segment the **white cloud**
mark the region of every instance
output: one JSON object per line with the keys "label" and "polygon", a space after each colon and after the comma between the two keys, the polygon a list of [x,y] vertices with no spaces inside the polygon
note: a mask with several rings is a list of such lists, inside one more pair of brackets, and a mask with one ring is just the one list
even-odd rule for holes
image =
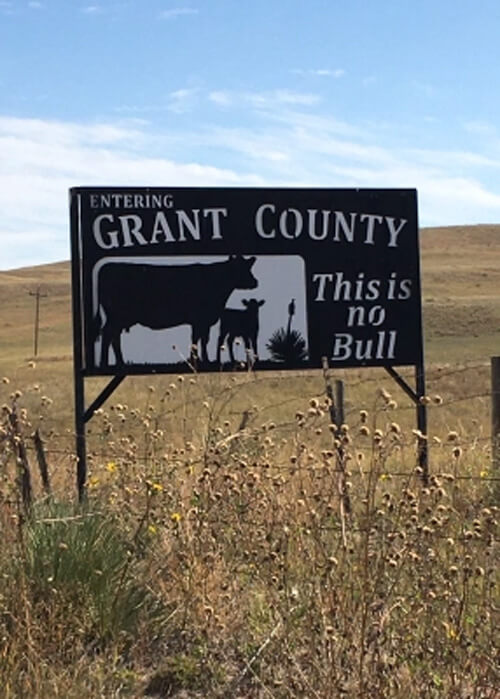
{"label": "white cloud", "polygon": [[326,77],[339,78],[345,75],[345,69],[334,69],[320,68],[318,69],[293,69],[292,73],[303,76],[309,76]]}
{"label": "white cloud", "polygon": [[233,170],[204,165],[196,162],[177,162],[170,158],[151,155],[146,143],[149,137],[145,129],[140,130],[137,124],[90,124],[53,122],[0,117],[0,212],[0,246],[2,250],[0,268],[5,269],[69,258],[68,213],[68,189],[74,186],[119,185],[167,186],[173,183],[180,186],[248,186],[263,185],[263,180],[256,176],[240,174]]}
{"label": "white cloud", "polygon": [[[93,124],[0,117],[0,229],[1,269],[69,258],[67,194],[70,187],[91,185],[182,186],[277,186],[418,188],[421,225],[443,225],[498,222],[500,218],[500,196],[494,189],[500,163],[486,143],[481,151],[471,149],[451,150],[414,147],[412,142],[396,146],[391,140],[391,129],[347,123],[309,108],[316,103],[303,94],[279,90],[260,93],[214,91],[205,93],[199,88],[183,88],[170,94],[163,128],[140,119]],[[169,114],[168,109],[185,108],[186,104],[203,112],[203,123],[191,129]],[[207,101],[225,108],[220,123],[210,124],[210,118],[221,114],[216,110],[209,111]],[[240,126],[239,112],[231,123],[232,109],[246,111],[245,129]]]}
{"label": "white cloud", "polygon": [[[218,148],[227,150],[235,155],[243,155],[251,164],[252,170],[256,167],[263,169],[266,163],[277,164],[290,162],[291,158],[288,152],[288,144],[278,142],[274,133],[267,135],[251,129],[213,127],[205,134],[205,140]],[[269,182],[272,177],[272,173],[268,172],[267,177]]]}
{"label": "white cloud", "polygon": [[220,106],[250,106],[261,109],[270,109],[284,105],[303,106],[312,106],[318,104],[321,100],[320,96],[312,93],[302,93],[287,89],[278,89],[274,90],[261,92],[249,92],[227,91],[221,90],[213,91],[208,94],[208,99],[212,102]]}
{"label": "white cloud", "polygon": [[220,91],[213,91],[209,93],[208,98],[211,101],[221,106],[229,106],[233,104],[233,99],[229,92]]}
{"label": "white cloud", "polygon": [[384,133],[372,128],[361,128],[313,113],[302,113],[288,109],[271,109],[265,113],[266,121],[260,126],[249,129],[233,128],[210,129],[206,134],[206,141],[215,147],[232,151],[237,162],[243,157],[241,168],[250,168],[264,175],[268,185],[333,187],[400,188],[417,188],[419,196],[421,225],[444,225],[498,222],[500,218],[500,196],[487,185],[487,173],[495,173],[500,167],[500,161],[477,152],[464,150],[450,150],[416,149],[411,145],[397,147],[383,142]]}
{"label": "white cloud", "polygon": [[311,106],[317,104],[321,99],[318,95],[307,93],[302,93],[284,89],[277,89],[277,90],[261,93],[246,93],[244,96],[246,100],[256,106],[262,107],[271,106],[274,104],[281,104],[307,106]]}
{"label": "white cloud", "polygon": [[204,100],[220,107],[242,108],[247,110],[252,108],[257,111],[280,111],[285,107],[311,107],[321,102],[321,97],[315,94],[298,92],[286,89],[279,89],[262,92],[245,92],[225,90],[219,90],[205,91],[197,87],[187,87],[173,91],[168,94],[166,104],[148,105],[123,105],[116,109],[116,113],[129,114],[141,114],[160,112],[165,110],[177,113],[184,113],[192,110],[196,107],[202,105]]}
{"label": "white cloud", "polygon": [[195,102],[198,91],[196,88],[183,88],[172,92],[169,95],[168,110],[179,114],[187,112],[191,110]]}
{"label": "white cloud", "polygon": [[199,13],[199,10],[194,8],[188,7],[178,7],[162,11],[159,16],[163,19],[169,20],[174,19],[181,16],[196,15]]}
{"label": "white cloud", "polygon": [[41,2],[39,2],[32,0],[34,1],[28,2],[28,7],[32,9],[41,9],[43,6]]}
{"label": "white cloud", "polygon": [[90,5],[81,8],[81,13],[92,15],[99,14],[103,13],[104,10],[103,10],[102,6],[96,5]]}
{"label": "white cloud", "polygon": [[330,77],[339,78],[345,75],[345,71],[342,69],[337,69],[333,70],[327,69],[320,69],[315,71],[315,74],[319,76],[325,76]]}
{"label": "white cloud", "polygon": [[497,126],[493,123],[482,120],[473,120],[465,123],[463,127],[466,132],[471,134],[476,135],[490,139],[494,139],[498,144],[499,136]]}

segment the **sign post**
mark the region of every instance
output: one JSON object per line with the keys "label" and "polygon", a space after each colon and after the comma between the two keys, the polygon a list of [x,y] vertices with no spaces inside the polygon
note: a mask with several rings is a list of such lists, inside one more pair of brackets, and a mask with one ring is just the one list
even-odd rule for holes
{"label": "sign post", "polygon": [[[85,423],[126,375],[234,369],[243,365],[258,370],[321,368],[325,357],[331,367],[385,367],[417,404],[418,428],[425,434],[426,412],[420,400],[425,393],[416,190],[404,189],[296,189],[174,188],[75,188],[70,191],[72,249],[75,370],[75,397],[79,492],[83,493],[85,478]],[[84,378],[105,375],[114,377],[89,409],[84,407]],[[415,366],[416,388],[411,388],[393,367]]]}

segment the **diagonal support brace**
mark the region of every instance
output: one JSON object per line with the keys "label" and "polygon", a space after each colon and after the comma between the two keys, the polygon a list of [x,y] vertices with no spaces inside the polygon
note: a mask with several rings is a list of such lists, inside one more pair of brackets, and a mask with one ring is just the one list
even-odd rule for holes
{"label": "diagonal support brace", "polygon": [[393,367],[385,366],[384,368],[406,394],[412,399],[415,404],[418,404],[420,398],[411,386],[406,382],[404,378],[399,375]]}
{"label": "diagonal support brace", "polygon": [[121,383],[124,379],[126,375],[116,375],[108,384],[85,411],[83,417],[84,423],[88,422],[94,414],[104,403],[111,395]]}

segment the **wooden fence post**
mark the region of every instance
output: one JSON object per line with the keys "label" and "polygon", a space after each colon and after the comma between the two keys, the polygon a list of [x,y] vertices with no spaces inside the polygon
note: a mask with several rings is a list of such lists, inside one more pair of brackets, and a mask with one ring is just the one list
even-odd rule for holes
{"label": "wooden fence post", "polygon": [[49,472],[42,439],[38,427],[32,436],[34,444],[41,478],[44,490],[47,495],[51,495],[51,488]]}
{"label": "wooden fence post", "polygon": [[335,394],[330,378],[328,360],[325,356],[322,361],[326,395],[330,401],[329,412],[331,422],[336,425],[336,432],[333,436],[335,441],[338,445],[336,449],[337,465],[339,473],[338,489],[340,498],[340,516],[342,528],[342,537],[346,548],[345,515],[351,514],[351,505],[349,493],[347,488],[345,458],[345,454],[341,439],[342,441],[341,425],[344,421],[344,386],[342,380],[336,380],[335,385]]}
{"label": "wooden fence post", "polygon": [[30,510],[32,503],[32,494],[31,475],[27,452],[23,437],[19,425],[17,414],[17,407],[14,403],[8,415],[10,426],[10,436],[16,459],[17,473],[17,481],[20,491],[24,507],[27,512]]}
{"label": "wooden fence post", "polygon": [[495,357],[491,357],[491,376],[492,426],[491,432],[492,446],[492,457],[493,475],[496,476],[500,475],[500,356]]}

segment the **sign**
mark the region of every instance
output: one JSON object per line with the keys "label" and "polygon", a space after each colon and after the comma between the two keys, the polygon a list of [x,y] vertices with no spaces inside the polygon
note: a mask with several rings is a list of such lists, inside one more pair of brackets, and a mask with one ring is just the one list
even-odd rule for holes
{"label": "sign", "polygon": [[416,190],[397,189],[303,189],[173,188],[75,188],[71,190],[74,314],[82,338],[81,367],[85,375],[183,372],[193,360],[199,370],[213,371],[249,362],[257,369],[319,368],[325,356],[332,367],[423,365],[417,205]]}

